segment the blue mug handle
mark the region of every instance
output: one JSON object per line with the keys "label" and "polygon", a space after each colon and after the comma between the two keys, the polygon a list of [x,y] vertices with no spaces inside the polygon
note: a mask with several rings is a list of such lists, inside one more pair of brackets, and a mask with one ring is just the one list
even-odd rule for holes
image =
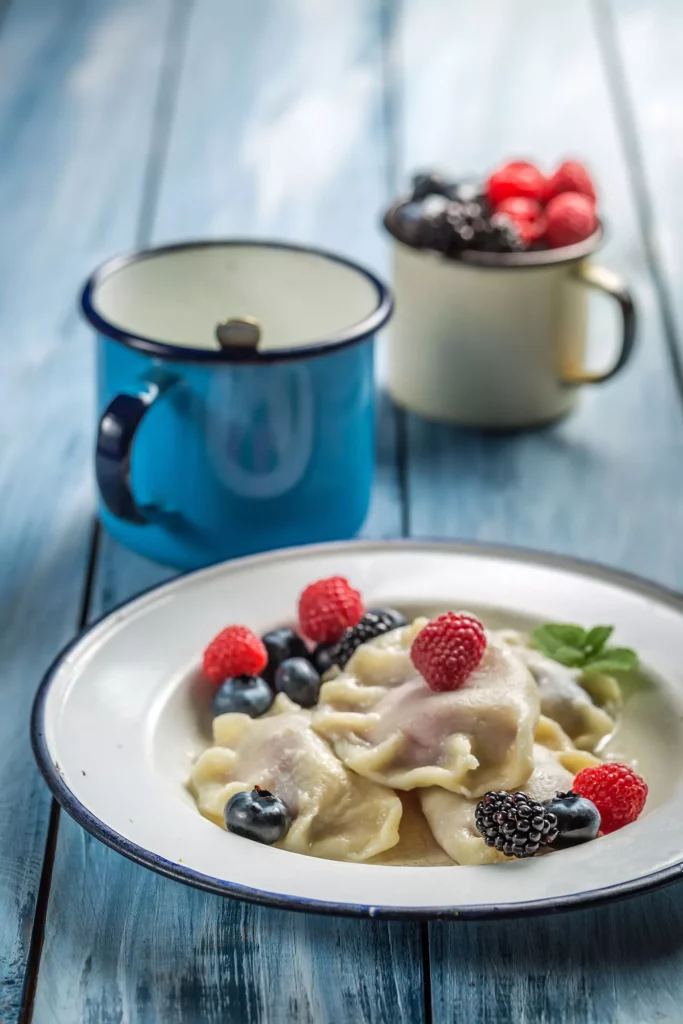
{"label": "blue mug handle", "polygon": [[175,383],[175,378],[166,378],[163,382],[147,380],[147,388],[137,394],[118,393],[108,405],[99,421],[95,457],[95,468],[97,484],[103,501],[109,511],[117,517],[128,522],[142,525],[150,523],[150,518],[137,503],[133,494],[130,479],[132,448],[135,435],[145,415],[158,399]]}

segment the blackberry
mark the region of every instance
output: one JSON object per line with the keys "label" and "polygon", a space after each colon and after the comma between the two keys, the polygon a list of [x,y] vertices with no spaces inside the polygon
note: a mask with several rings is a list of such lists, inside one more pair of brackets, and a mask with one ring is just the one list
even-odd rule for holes
{"label": "blackberry", "polygon": [[475,201],[485,204],[488,213],[492,213],[485,194],[482,190],[481,183],[471,180],[454,181],[446,179],[438,171],[419,173],[413,176],[411,200],[418,203],[431,196],[441,196],[451,200],[457,200],[463,202]]}
{"label": "blackberry", "polygon": [[458,237],[453,249],[460,252],[467,249],[486,252],[503,253],[523,250],[524,246],[514,223],[507,217],[500,215],[489,216],[485,207],[479,202],[461,203],[461,209],[454,217],[457,221],[456,233]]}
{"label": "blackberry", "polygon": [[435,208],[433,213],[426,211],[423,215],[419,237],[421,245],[455,257],[468,250],[492,252],[508,252],[521,251],[524,247],[516,227],[509,218],[499,215],[490,216],[487,203],[478,199],[465,202],[454,200],[448,201]]}
{"label": "blackberry", "polygon": [[439,195],[448,198],[455,198],[456,191],[458,186],[455,184],[446,180],[439,172],[434,171],[432,172],[423,172],[414,175],[412,183],[412,201],[420,201],[432,195]]}
{"label": "blackberry", "polygon": [[494,214],[490,221],[492,234],[491,241],[492,248],[487,251],[504,253],[522,251],[526,248],[514,222],[503,214]]}
{"label": "blackberry", "polygon": [[482,250],[488,248],[492,234],[492,227],[487,212],[481,204],[475,201],[469,202],[453,202],[450,206],[448,217],[454,232],[449,251],[450,255],[457,255],[461,252],[468,249]]}
{"label": "blackberry", "polygon": [[419,241],[422,246],[451,255],[457,255],[466,248],[472,248],[471,243],[475,233],[475,221],[479,217],[483,221],[483,212],[478,204],[461,202],[434,196],[424,201],[422,205],[422,215]]}
{"label": "blackberry", "polygon": [[368,609],[368,612],[383,617],[387,623],[394,623],[390,625],[389,629],[398,628],[406,625],[406,618],[402,613],[392,608],[384,607],[386,608],[376,608]]}
{"label": "blackberry", "polygon": [[557,817],[539,802],[523,793],[518,792],[494,791],[486,794],[478,803],[475,812],[476,826],[487,846],[493,847],[508,857],[522,858],[534,856],[542,846],[550,845],[558,837],[558,826]]}
{"label": "blackberry", "polygon": [[455,184],[451,198],[465,203],[470,202],[476,202],[481,206],[487,216],[491,215],[493,211],[484,192],[482,192],[480,184],[472,181],[463,181]]}
{"label": "blackberry", "polygon": [[356,625],[346,630],[332,655],[334,663],[343,668],[360,645],[374,638],[397,628],[405,623],[405,619],[399,613],[392,609],[382,609],[367,612]]}
{"label": "blackberry", "polygon": [[453,204],[447,203],[443,208],[434,212],[425,211],[422,216],[416,242],[420,247],[427,248],[447,254],[451,251],[454,235],[454,227],[448,215],[449,207]]}

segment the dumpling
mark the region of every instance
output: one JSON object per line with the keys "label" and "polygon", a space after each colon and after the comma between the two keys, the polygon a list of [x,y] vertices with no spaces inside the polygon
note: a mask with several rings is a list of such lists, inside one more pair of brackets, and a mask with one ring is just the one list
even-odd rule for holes
{"label": "dumpling", "polygon": [[536,727],[535,740],[537,745],[541,745],[554,752],[556,757],[560,764],[574,775],[578,774],[583,768],[596,766],[602,763],[598,757],[583,749],[577,749],[558,723],[542,714]]}
{"label": "dumpling", "polygon": [[[444,851],[459,865],[475,865],[495,863],[509,860],[501,852],[487,846],[475,826],[475,812],[477,801],[435,787],[421,791],[420,798],[423,812],[435,838]],[[559,791],[571,790],[574,775],[559,763],[557,754],[537,744],[534,749],[535,766],[533,772],[522,788],[525,793],[540,801],[551,799]]]}
{"label": "dumpling", "polygon": [[[540,652],[525,645],[520,635],[514,631],[502,631],[497,635],[499,640],[511,647],[517,655],[525,661],[538,686],[542,714],[556,721],[577,747],[590,751],[595,750],[602,740],[614,731],[615,723],[612,717],[604,710],[596,705],[576,677],[576,671],[562,665],[545,656]],[[600,677],[604,680],[611,677]]]}
{"label": "dumpling", "polygon": [[480,665],[460,690],[444,693],[433,692],[413,667],[409,654],[413,639],[428,620],[418,618],[412,625],[398,629],[359,647],[342,673],[322,685],[319,704],[312,716],[313,729],[330,741],[339,758],[357,774],[399,790],[436,786],[474,798],[492,788],[514,788],[524,783],[533,770],[533,741],[539,714],[539,691],[523,662],[504,645],[489,644]]}
{"label": "dumpling", "polygon": [[613,676],[591,672],[577,673],[577,681],[590,697],[594,704],[608,713],[613,719],[617,718],[623,706],[623,698],[619,681]]}
{"label": "dumpling", "polygon": [[389,789],[354,775],[339,761],[327,742],[311,729],[311,712],[299,707],[280,694],[268,714],[256,719],[236,713],[222,715],[213,720],[214,746],[203,753],[194,765],[189,785],[202,815],[224,827],[223,812],[226,802],[236,793],[258,785],[273,792],[283,800],[293,816],[292,827],[278,846],[289,851],[333,859],[361,862],[391,848],[398,842],[402,808],[400,798]]}
{"label": "dumpling", "polygon": [[454,863],[437,842],[422,812],[418,793],[423,791],[404,792],[399,794],[403,808],[400,829],[400,837],[397,845],[373,858],[371,863],[387,866],[435,867],[440,866],[450,866]]}

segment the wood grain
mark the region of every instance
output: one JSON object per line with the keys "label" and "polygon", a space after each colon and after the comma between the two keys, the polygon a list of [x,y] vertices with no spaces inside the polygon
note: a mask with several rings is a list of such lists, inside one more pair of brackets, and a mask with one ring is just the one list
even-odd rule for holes
{"label": "wood grain", "polygon": [[[489,167],[511,153],[530,153],[547,165],[568,153],[586,157],[600,182],[610,235],[599,260],[622,273],[637,295],[640,317],[638,350],[629,368],[605,386],[584,389],[578,413],[551,430],[500,439],[431,425],[415,418],[409,421],[411,530],[418,535],[438,535],[506,542],[568,553],[616,565],[677,586],[683,581],[678,532],[683,493],[681,413],[652,282],[646,272],[630,187],[587,4],[575,3],[563,9],[526,2],[452,5],[436,2],[407,5],[404,33],[406,77],[405,169],[437,162],[457,171]],[[597,297],[592,307],[591,347],[598,362],[617,332],[608,300]],[[445,111],[439,96],[461,96],[456,130],[438,133]],[[522,69],[508,55],[520,33],[529,33]],[[430,31],[437,20],[444,28],[441,46]],[[565,40],[559,51],[549,45],[554,37]],[[543,104],[537,101],[542,82]]]}
{"label": "wood grain", "polygon": [[[406,0],[402,19],[392,7],[349,2],[250,5],[198,0],[185,38],[174,40],[166,61],[183,60],[179,90],[155,105],[156,135],[150,129],[168,11],[162,0],[82,8],[25,0],[11,8],[0,43],[0,133],[6,160],[0,167],[0,227],[17,245],[0,249],[1,326],[22,344],[3,348],[2,464],[4,549],[0,661],[10,682],[0,692],[0,780],[12,779],[0,804],[0,969],[0,1010],[15,1018],[45,827],[46,797],[29,765],[25,736],[26,685],[75,621],[87,550],[91,364],[68,297],[90,264],[153,230],[155,241],[201,234],[274,234],[336,246],[383,271],[387,248],[375,226],[401,138],[403,171],[433,163],[475,173],[518,150],[550,160],[570,152],[589,157],[599,177],[612,230],[604,258],[634,284],[641,310],[640,349],[632,368],[600,391],[587,393],[577,416],[541,434],[496,440],[405,418],[410,532],[518,543],[596,558],[680,586],[683,574],[677,536],[681,504],[681,411],[662,328],[660,299],[647,272],[633,190],[588,2],[541,6],[534,2]],[[125,862],[62,818],[34,1018],[39,1024],[84,1021],[350,1022],[424,1019],[419,929],[297,916],[240,905],[186,889]],[[440,925],[430,928],[432,1012],[434,1021],[547,1022],[680,1021],[683,899],[678,888],[602,910],[522,922]],[[661,108],[680,88],[660,56],[675,37],[676,5],[626,0],[617,26],[642,138],[661,130]],[[98,562],[91,616],[164,577],[167,571],[120,549],[104,537]],[[380,467],[367,536],[392,536],[402,531],[401,495],[392,412],[384,402],[380,419]],[[646,158],[647,181],[658,184],[655,208],[662,223],[677,157],[662,141]],[[592,339],[596,357],[605,357],[614,323],[596,303]],[[674,226],[660,243],[665,279],[673,294],[678,256]],[[24,466],[28,449],[48,452],[40,475]],[[154,136],[155,153],[145,187],[141,150]],[[45,404],[45,418],[35,418],[34,388]],[[167,149],[163,124],[176,109]],[[391,125],[402,99],[402,123]]]}
{"label": "wood grain", "polygon": [[683,167],[683,154],[679,143],[683,108],[683,81],[680,74],[677,42],[683,27],[683,10],[676,0],[659,0],[655,5],[635,0],[593,0],[596,27],[600,38],[616,114],[620,123],[637,200],[643,240],[660,298],[671,343],[676,350],[679,376],[683,382],[683,300],[680,283],[683,266],[683,216],[673,183],[679,180]]}
{"label": "wood grain", "polygon": [[[245,5],[202,0],[196,4],[186,44],[175,118],[157,201],[154,240],[203,235],[263,234],[314,242],[342,250],[382,269],[385,248],[375,225],[386,198],[382,122],[380,21],[362,0],[333,0],[323,11],[311,3]],[[301,1022],[339,1024],[388,1020],[410,1024],[422,1020],[424,1008],[419,927],[303,916],[256,908],[182,887],[133,865],[86,836],[72,821],[62,818],[34,1017],[37,1024],[61,1024],[74,1020],[156,1022]],[[92,616],[163,577],[167,571],[121,549],[105,536],[99,554]],[[366,535],[394,535],[400,530],[401,514],[392,414],[384,400],[380,408],[378,477]]]}
{"label": "wood grain", "polygon": [[637,1024],[681,1021],[680,959],[683,952],[683,902],[678,885],[652,895],[600,909],[536,919],[493,923],[440,925],[430,927],[432,963],[433,1021],[491,1024],[566,1024]]}
{"label": "wood grain", "polygon": [[[672,374],[657,301],[645,263],[633,196],[588,4],[540,5],[523,1],[482,3],[407,2],[403,28],[405,119],[404,169],[439,164],[455,173],[488,169],[504,157],[529,154],[547,164],[572,153],[587,159],[597,175],[611,234],[600,260],[622,272],[638,296],[640,319],[639,351],[631,366],[611,383],[586,394],[576,415],[548,431],[496,439],[408,418],[408,505],[411,533],[503,542],[559,551],[623,567],[679,587],[683,581],[683,556],[677,539],[683,496],[681,407]],[[680,1020],[681,985],[671,967],[681,952],[683,891],[679,888],[603,910],[517,922],[430,926],[433,1020],[437,1022],[621,1022]],[[602,357],[613,326],[596,305],[591,343]]]}
{"label": "wood grain", "polygon": [[28,739],[29,710],[36,686],[52,658],[78,627],[92,523],[91,453],[93,360],[89,338],[76,316],[76,292],[86,274],[105,255],[129,245],[134,236],[160,52],[157,34],[165,18],[166,0],[153,0],[141,11],[134,3],[79,5],[22,0],[3,13],[0,41],[0,358],[0,536],[3,549],[0,572],[0,974],[0,1020],[9,1024],[19,1012],[50,808],[49,795],[35,768]]}

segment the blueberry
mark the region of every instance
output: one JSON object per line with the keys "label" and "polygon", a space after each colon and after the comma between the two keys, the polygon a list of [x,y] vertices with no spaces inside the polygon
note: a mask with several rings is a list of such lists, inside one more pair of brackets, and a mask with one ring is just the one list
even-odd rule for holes
{"label": "blueberry", "polygon": [[600,829],[601,820],[599,811],[593,802],[571,792],[564,794],[558,793],[555,798],[544,803],[545,809],[555,815],[557,819],[559,834],[557,839],[553,843],[554,848],[559,848],[571,846],[595,839]]}
{"label": "blueberry", "polygon": [[279,627],[265,634],[262,639],[268,653],[268,664],[262,674],[264,679],[272,685],[274,681],[275,673],[280,664],[287,659],[297,657],[308,658],[307,648],[303,640],[290,627]]}
{"label": "blueberry", "polygon": [[282,839],[288,832],[292,822],[291,814],[282,800],[269,791],[256,786],[251,792],[241,792],[234,795],[227,803],[224,810],[224,818],[227,830],[235,834],[270,846]]}
{"label": "blueberry", "polygon": [[402,613],[393,608],[385,607],[383,608],[376,608],[368,610],[373,614],[379,616],[385,621],[391,623],[392,628],[398,628],[406,625],[406,620]]}
{"label": "blueberry", "polygon": [[244,713],[253,718],[258,717],[268,711],[274,700],[273,692],[264,679],[257,676],[241,675],[227,678],[215,692],[212,703],[214,716],[235,712]]}
{"label": "blueberry", "polygon": [[303,707],[311,707],[317,704],[321,682],[320,676],[310,661],[298,657],[285,660],[277,669],[275,677],[275,686],[277,690],[283,692],[293,701]]}
{"label": "blueberry", "polygon": [[337,644],[324,644],[320,643],[315,649],[310,659],[313,665],[321,677],[335,664],[334,656]]}
{"label": "blueberry", "polygon": [[394,210],[391,220],[390,228],[395,235],[406,244],[419,247],[421,243],[423,215],[422,203],[410,201],[402,204]]}

